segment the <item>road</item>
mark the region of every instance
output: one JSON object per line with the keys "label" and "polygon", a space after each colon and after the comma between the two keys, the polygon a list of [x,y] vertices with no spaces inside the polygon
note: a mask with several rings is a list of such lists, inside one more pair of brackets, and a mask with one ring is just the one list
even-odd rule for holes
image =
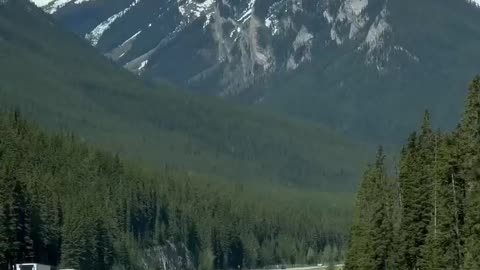
{"label": "road", "polygon": [[[306,267],[288,268],[283,269],[285,270],[323,270],[327,269],[327,266],[308,266],[310,267]],[[335,267],[336,270],[340,270],[343,269],[343,265],[336,265]],[[274,270],[276,269],[271,269]]]}

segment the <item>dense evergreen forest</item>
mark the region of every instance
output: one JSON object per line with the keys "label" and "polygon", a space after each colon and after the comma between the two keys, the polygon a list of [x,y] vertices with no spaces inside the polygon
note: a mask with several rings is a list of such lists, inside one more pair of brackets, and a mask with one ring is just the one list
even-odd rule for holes
{"label": "dense evergreen forest", "polygon": [[154,269],[141,264],[142,253],[149,248],[169,244],[186,246],[191,253],[193,262],[201,269],[243,268],[281,263],[315,263],[323,259],[340,260],[351,214],[350,195],[297,191],[276,186],[246,186],[197,177],[165,167],[153,174],[127,164],[118,157],[80,142],[71,134],[47,135],[35,126],[22,119],[18,113],[5,113],[0,116],[0,270],[16,262],[37,262],[77,269]]}
{"label": "dense evergreen forest", "polygon": [[325,191],[353,191],[362,163],[367,157],[365,147],[350,141],[319,125],[286,118],[248,108],[233,106],[217,100],[191,96],[171,86],[148,83],[109,61],[83,40],[71,33],[67,33],[51,18],[27,0],[16,0],[0,4],[0,106],[11,109],[20,108],[23,116],[50,130],[72,131],[79,137],[110,151],[121,154],[125,158],[155,168],[161,164],[202,175],[212,175],[235,182],[249,182],[280,183],[292,186],[314,188]]}
{"label": "dense evergreen forest", "polygon": [[[188,250],[193,264],[201,269],[247,268],[282,263],[308,263],[343,260],[344,236],[348,233],[352,207],[351,192],[357,170],[368,148],[342,138],[330,130],[315,124],[285,118],[204,98],[190,96],[173,87],[146,82],[107,60],[79,38],[62,30],[52,19],[27,0],[0,1],[0,109],[7,111],[22,111],[22,117],[17,113],[2,113],[0,117],[0,270],[16,262],[36,262],[78,269],[155,269],[146,263],[145,255],[159,247],[171,246]],[[46,129],[41,131],[33,122]]]}
{"label": "dense evergreen forest", "polygon": [[370,165],[364,174],[358,195],[354,220],[347,255],[346,270],[436,270],[441,269],[462,270],[480,270],[480,77],[476,77],[471,84],[463,116],[456,130],[450,133],[437,132],[432,129],[428,112],[425,115],[420,130],[409,137],[401,152],[396,178],[387,177],[384,153],[380,149],[374,164]]}

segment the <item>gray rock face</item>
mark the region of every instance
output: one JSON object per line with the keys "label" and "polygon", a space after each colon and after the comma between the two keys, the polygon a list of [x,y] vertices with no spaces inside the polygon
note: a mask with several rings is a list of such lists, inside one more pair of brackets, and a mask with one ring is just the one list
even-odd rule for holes
{"label": "gray rock face", "polygon": [[[171,0],[163,1],[141,0],[119,1],[123,4],[113,4],[112,0],[103,1],[87,0],[58,0],[45,7],[46,11],[54,14],[106,54],[134,72],[148,75],[149,77],[166,79],[195,88],[206,86],[222,96],[234,95],[275,73],[293,71],[310,62],[322,59],[322,51],[328,52],[329,47],[341,46],[347,43],[354,43],[358,50],[365,54],[365,63],[375,65],[381,70],[388,54],[379,56],[374,53],[386,46],[385,38],[391,30],[387,17],[388,13],[386,0],[347,0],[340,1],[319,0],[266,0],[262,1],[250,0],[245,1],[231,0]],[[91,16],[83,21],[75,21],[87,13]],[[404,49],[398,44],[398,50]]]}
{"label": "gray rock face", "polygon": [[480,59],[480,9],[471,1],[428,0],[155,0],[57,0],[44,8],[69,29],[77,33],[112,59],[133,72],[155,80],[166,80],[197,92],[238,100],[318,122],[363,139],[381,139],[389,143],[403,137],[416,127],[419,117],[425,109],[430,109],[434,118],[441,119],[441,127],[451,127],[458,119],[467,83],[480,68],[476,59]]}
{"label": "gray rock face", "polygon": [[192,261],[192,256],[188,250],[185,246],[176,246],[168,242],[165,246],[157,247],[152,248],[144,251],[143,256],[140,260],[144,270],[193,270],[195,269],[194,265]]}

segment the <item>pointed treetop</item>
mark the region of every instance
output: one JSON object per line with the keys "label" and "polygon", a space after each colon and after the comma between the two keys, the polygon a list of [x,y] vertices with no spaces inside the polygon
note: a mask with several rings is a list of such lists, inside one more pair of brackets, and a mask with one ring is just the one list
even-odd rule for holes
{"label": "pointed treetop", "polygon": [[425,110],[423,118],[421,128],[420,140],[422,140],[422,136],[423,137],[427,136],[428,137],[433,135],[433,133],[431,125],[431,119],[430,114],[428,110]]}
{"label": "pointed treetop", "polygon": [[470,91],[477,91],[477,94],[480,90],[480,75],[476,75],[470,85]]}
{"label": "pointed treetop", "polygon": [[426,127],[430,128],[430,123],[431,119],[430,112],[427,110],[425,110],[422,123],[422,130],[425,126]]}
{"label": "pointed treetop", "polygon": [[385,159],[385,155],[384,153],[383,146],[379,146],[377,153],[375,165],[378,168],[383,167]]}
{"label": "pointed treetop", "polygon": [[480,109],[480,76],[476,76],[470,85],[468,94],[465,106],[465,109],[460,126],[461,132],[465,132],[472,131],[477,128]]}
{"label": "pointed treetop", "polygon": [[480,76],[476,76],[471,83],[469,88],[469,92],[467,98],[465,108],[459,128],[456,135],[458,136],[459,142],[463,151],[472,152],[476,149],[476,145],[480,142]]}

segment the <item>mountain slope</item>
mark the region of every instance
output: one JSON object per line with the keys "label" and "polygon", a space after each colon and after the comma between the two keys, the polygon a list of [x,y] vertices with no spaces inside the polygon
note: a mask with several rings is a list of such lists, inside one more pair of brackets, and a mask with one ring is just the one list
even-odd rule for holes
{"label": "mountain slope", "polygon": [[415,125],[415,115],[429,107],[435,116],[444,119],[441,127],[452,127],[459,112],[465,82],[480,70],[474,59],[480,58],[480,28],[480,9],[468,1],[427,0],[415,1],[389,0],[275,0],[259,1],[207,0],[201,1],[185,0],[165,1],[143,0],[92,0],[83,2],[58,0],[44,8],[70,30],[85,38],[104,53],[130,70],[149,78],[174,82],[199,92],[227,97],[323,123],[353,136],[390,142],[398,140]]}
{"label": "mountain slope", "polygon": [[364,148],[345,140],[327,129],[310,123],[279,119],[271,115],[233,106],[212,100],[192,97],[170,87],[149,85],[127,71],[107,61],[86,43],[82,43],[75,35],[63,32],[48,16],[26,1],[6,1],[0,7],[0,75],[0,106],[7,108],[17,107],[27,116],[51,128],[73,131],[89,141],[126,155],[140,162],[145,161],[152,167],[164,166],[188,170],[192,174],[205,174],[234,181],[251,182],[278,182],[290,185],[309,186],[326,190],[348,190],[353,188],[358,167],[364,155]]}
{"label": "mountain slope", "polygon": [[[47,135],[35,126],[22,119],[17,113],[0,114],[0,225],[0,269],[12,269],[11,265],[21,262],[34,262],[58,266],[64,269],[93,270],[121,269],[140,270],[174,270],[256,268],[279,263],[305,263],[313,259],[324,250],[342,250],[348,225],[352,199],[350,194],[297,191],[285,188],[227,184],[202,178],[188,176],[184,173],[167,169],[158,169],[154,175],[148,174],[124,162],[117,156],[80,142],[69,135]],[[341,252],[330,252],[332,258],[341,259]]]}

